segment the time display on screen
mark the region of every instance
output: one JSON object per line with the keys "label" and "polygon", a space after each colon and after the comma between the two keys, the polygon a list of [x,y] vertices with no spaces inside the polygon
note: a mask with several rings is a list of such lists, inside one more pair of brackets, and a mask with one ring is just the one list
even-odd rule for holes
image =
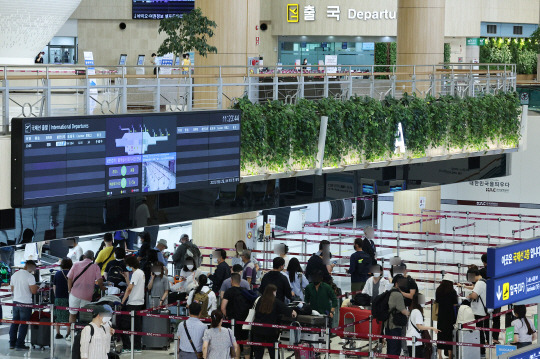
{"label": "time display on screen", "polygon": [[72,200],[109,198],[148,193],[207,187],[214,185],[240,182],[240,111],[206,111],[158,114],[18,119],[13,119],[12,148],[12,207],[24,207],[60,203]]}
{"label": "time display on screen", "polygon": [[178,16],[189,12],[193,10],[195,1],[193,0],[132,0],[132,19],[161,19],[173,16]]}

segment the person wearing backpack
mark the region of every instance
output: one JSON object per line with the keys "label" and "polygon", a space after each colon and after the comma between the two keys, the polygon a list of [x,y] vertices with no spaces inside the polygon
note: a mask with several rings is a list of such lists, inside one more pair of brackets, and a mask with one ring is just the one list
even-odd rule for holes
{"label": "person wearing backpack", "polygon": [[[402,336],[403,329],[407,324],[407,316],[410,314],[405,305],[404,298],[399,287],[404,286],[405,278],[401,275],[395,275],[392,282],[394,286],[392,289],[374,298],[372,305],[372,313],[375,318],[383,323],[385,334],[389,336]],[[402,340],[396,339],[387,339],[387,355],[401,355],[402,344]]]}
{"label": "person wearing backpack", "polygon": [[[231,287],[224,293],[222,302],[221,303],[221,310],[225,318],[230,320],[233,319],[237,321],[244,321],[247,317],[252,304],[248,302],[248,300],[242,292],[246,289],[241,288],[241,276],[237,273],[233,273],[231,276]],[[234,330],[234,335],[238,341],[243,341],[248,340],[249,334],[248,330],[243,330],[242,325],[235,325]],[[241,344],[240,346],[240,350],[247,359],[249,359],[249,348]]]}
{"label": "person wearing backpack", "polygon": [[[475,285],[473,286],[468,286],[461,284],[457,285],[473,291],[467,296],[467,299],[471,300],[471,308],[475,316],[476,320],[488,316],[488,311],[485,304],[486,302],[486,291],[487,287],[485,279],[483,279],[477,266],[472,264],[467,271],[467,280]],[[485,328],[489,328],[489,318],[476,322],[476,327]],[[485,344],[490,332],[480,331],[480,343]],[[485,348],[481,346],[481,353],[482,357],[485,357]]]}
{"label": "person wearing backpack", "polygon": [[194,259],[196,267],[200,267],[202,262],[202,257],[200,251],[196,245],[191,242],[187,234],[183,234],[180,238],[180,246],[178,247],[173,255],[172,259],[174,263],[176,271],[179,272],[183,268],[188,256]]}
{"label": "person wearing backpack", "polygon": [[122,247],[117,247],[114,251],[115,255],[115,259],[108,262],[105,269],[105,273],[104,277],[106,281],[112,283],[116,287],[123,291],[127,288],[127,284],[129,281],[129,274],[126,267],[125,262],[126,250]]}
{"label": "person wearing backpack", "polygon": [[203,274],[198,277],[198,286],[190,292],[187,301],[188,306],[193,302],[199,303],[202,307],[200,317],[203,318],[208,318],[210,313],[217,309],[217,303],[216,294],[207,285],[208,279],[206,275]]}
{"label": "person wearing backpack", "polygon": [[[440,332],[437,328],[425,326],[424,323],[424,313],[423,309],[425,305],[425,297],[420,293],[415,293],[412,300],[411,306],[409,307],[410,313],[409,319],[407,325],[406,337],[415,337],[418,339],[422,339],[422,331],[427,331],[432,330],[436,333]],[[424,350],[425,344],[431,345],[431,343],[425,343],[417,341],[415,347],[415,353],[413,357],[412,340],[407,340],[408,355],[411,357],[424,359],[427,356]],[[431,359],[431,355],[427,358]]]}
{"label": "person wearing backpack", "polygon": [[[115,333],[110,324],[113,313],[112,308],[108,305],[104,305],[102,306],[96,306],[93,311],[93,320],[87,325],[84,328],[74,341],[72,356],[72,359],[108,359],[108,354],[110,350],[111,337]],[[77,343],[78,339],[81,342]]]}

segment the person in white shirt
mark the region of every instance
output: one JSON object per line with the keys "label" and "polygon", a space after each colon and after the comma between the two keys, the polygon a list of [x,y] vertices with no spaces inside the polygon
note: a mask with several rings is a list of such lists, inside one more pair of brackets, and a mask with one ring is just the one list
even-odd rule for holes
{"label": "person in white shirt", "polygon": [[383,277],[383,269],[382,265],[376,265],[371,267],[371,272],[374,276],[369,277],[365,284],[364,289],[363,287],[362,293],[369,295],[372,299],[388,290],[389,286],[391,289],[391,285],[387,279]]}
{"label": "person in white shirt", "polygon": [[[475,285],[473,286],[468,286],[461,284],[457,285],[473,291],[466,297],[471,301],[471,308],[477,320],[488,315],[488,312],[486,306],[486,289],[487,287],[485,279],[483,279],[477,266],[472,264],[467,271],[467,280]],[[476,322],[476,327],[489,328],[489,318]],[[480,343],[485,344],[490,332],[480,331]],[[485,348],[481,347],[481,353],[482,357],[485,357]]]}
{"label": "person in white shirt", "polygon": [[67,256],[67,258],[71,259],[73,263],[80,261],[80,260],[83,255],[83,251],[80,245],[78,245],[78,239],[76,238],[72,238],[68,240],[69,250]]}
{"label": "person in white shirt", "polygon": [[83,329],[81,333],[80,348],[81,359],[108,359],[108,353],[110,350],[111,337],[114,333],[114,329],[111,328],[111,320],[113,313],[112,308],[108,305],[101,306],[96,306],[93,310],[93,320],[87,325]]}
{"label": "person in white shirt", "polygon": [[188,307],[194,300],[197,301],[197,297],[200,297],[196,294],[202,293],[203,298],[205,293],[207,297],[207,304],[205,309],[204,302],[200,302],[202,308],[200,318],[207,318],[212,311],[217,309],[217,299],[215,294],[207,284],[208,279],[206,275],[203,274],[198,277],[198,287],[192,290],[189,294],[187,301]]}
{"label": "person in white shirt", "polygon": [[513,307],[516,318],[511,324],[515,330],[514,339],[512,344],[517,346],[517,349],[519,349],[532,344],[532,341],[536,340],[537,336],[536,329],[534,325],[534,322],[526,317],[527,309],[525,305],[516,305]]}
{"label": "person in white shirt", "polygon": [[[126,269],[130,272],[133,272],[128,286],[122,300],[123,307],[123,311],[139,311],[144,309],[145,295],[145,274],[139,267],[139,262],[135,256],[130,256],[125,258]],[[128,331],[131,327],[131,318],[127,315],[122,315],[120,318],[120,328]],[[122,334],[123,348],[123,353],[129,353],[131,349],[130,335]],[[142,347],[141,336],[134,336],[134,353],[142,353]],[[135,331],[142,332],[142,317],[137,315],[135,316],[134,327]]]}
{"label": "person in white shirt", "polygon": [[[407,326],[406,337],[416,337],[417,339],[421,339],[421,331],[426,330],[432,330],[436,333],[440,332],[437,328],[425,326],[423,313],[423,309],[425,305],[425,298],[423,294],[419,293],[414,293],[411,305],[409,309],[410,310],[410,314]],[[416,358],[424,358],[423,343],[418,341],[416,342],[415,347],[415,352],[413,357],[412,340],[407,340],[408,356]]]}
{"label": "person in white shirt", "polygon": [[[25,264],[24,268],[18,271],[12,275],[10,284],[13,295],[13,304],[32,304],[32,295],[38,293],[38,288],[33,273],[36,269],[35,261],[29,260]],[[28,329],[28,325],[24,324],[11,324],[9,335],[10,349],[27,350],[30,348],[25,345],[25,340]],[[13,320],[18,321],[29,321],[33,309],[18,306],[13,306]]]}

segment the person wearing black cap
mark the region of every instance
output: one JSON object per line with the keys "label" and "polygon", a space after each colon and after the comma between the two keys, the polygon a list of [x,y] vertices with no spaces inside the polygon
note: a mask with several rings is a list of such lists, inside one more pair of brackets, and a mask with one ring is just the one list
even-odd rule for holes
{"label": "person wearing black cap", "polygon": [[114,333],[114,329],[111,328],[111,320],[113,313],[112,308],[108,305],[104,305],[102,306],[96,306],[93,310],[93,320],[81,331],[80,349],[81,359],[107,359],[110,348],[111,337]]}
{"label": "person wearing black cap", "polygon": [[[385,333],[389,336],[402,336],[403,328],[406,328],[406,322],[403,326],[395,324],[394,319],[399,313],[408,317],[409,313],[405,305],[404,298],[400,290],[406,280],[401,274],[396,274],[393,278],[392,282],[394,286],[391,291],[388,302],[390,315],[388,320],[385,324]],[[402,346],[402,340],[396,339],[387,339],[387,354],[399,356],[401,354]]]}

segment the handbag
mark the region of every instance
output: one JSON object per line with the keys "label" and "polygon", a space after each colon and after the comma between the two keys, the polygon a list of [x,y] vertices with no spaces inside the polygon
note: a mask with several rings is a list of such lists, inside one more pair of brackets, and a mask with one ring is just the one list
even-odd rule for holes
{"label": "handbag", "polygon": [[393,324],[397,326],[402,327],[406,326],[408,322],[408,320],[407,316],[396,310],[397,311],[394,311],[392,318]]}
{"label": "handbag", "polygon": [[[249,311],[247,316],[245,320],[245,322],[249,322],[250,323],[254,321],[256,311],[255,310],[257,304],[260,298],[260,297],[256,299],[253,306]],[[243,330],[251,330],[251,324],[244,324],[242,327]]]}
{"label": "handbag", "polygon": [[[422,344],[424,351],[424,359],[431,359],[433,355],[433,345],[429,342],[422,342]],[[431,336],[427,330],[424,330],[420,331],[411,321],[411,324],[415,329],[421,336],[421,339],[428,340],[432,340]]]}
{"label": "handbag", "polygon": [[435,301],[434,300],[432,304],[431,317],[432,321],[438,321],[439,305],[439,303]]}
{"label": "handbag", "polygon": [[231,329],[227,329],[228,331],[231,343],[230,352],[230,357],[232,358],[236,358],[236,353],[235,346],[232,340],[232,338]]}

